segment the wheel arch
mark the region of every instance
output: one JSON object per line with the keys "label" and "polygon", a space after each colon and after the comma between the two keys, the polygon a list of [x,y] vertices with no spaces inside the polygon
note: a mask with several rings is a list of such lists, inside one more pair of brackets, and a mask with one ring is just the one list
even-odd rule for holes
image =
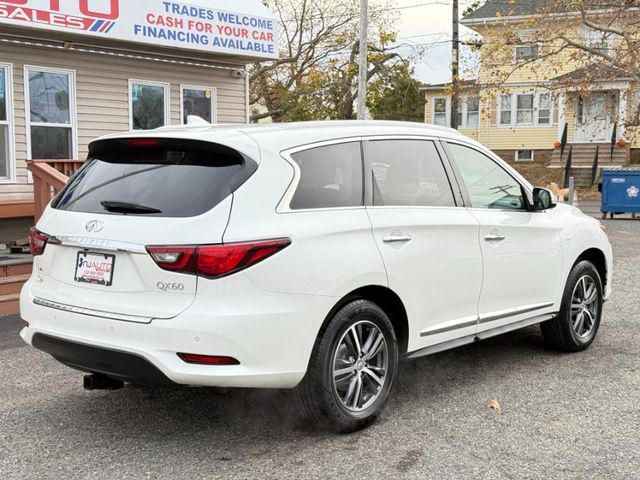
{"label": "wheel arch", "polygon": [[602,281],[603,289],[606,288],[607,278],[607,262],[605,253],[601,250],[597,248],[589,248],[580,254],[574,263],[572,268],[581,261],[585,260],[590,262],[594,265],[600,276]]}
{"label": "wheel arch", "polygon": [[409,336],[409,327],[407,311],[401,299],[397,294],[387,287],[378,285],[370,285],[361,287],[349,293],[340,299],[333,307],[327,315],[323,324],[325,326],[341,308],[352,301],[361,299],[369,301],[379,306],[388,316],[394,328],[397,337],[399,354],[407,353]]}

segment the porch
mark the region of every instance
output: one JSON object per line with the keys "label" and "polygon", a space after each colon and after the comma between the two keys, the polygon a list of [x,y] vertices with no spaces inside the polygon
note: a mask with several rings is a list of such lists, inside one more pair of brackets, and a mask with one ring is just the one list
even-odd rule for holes
{"label": "porch", "polygon": [[[21,240],[27,237],[29,227],[35,224],[54,195],[58,193],[67,182],[69,177],[79,169],[83,162],[78,160],[34,160],[27,162],[27,167],[33,178],[33,185],[34,189],[33,200],[27,200],[3,201],[0,205],[0,224],[2,224],[2,237],[0,243],[10,243]],[[27,280],[32,270],[32,257],[27,254],[13,253],[8,249],[0,248],[0,316],[16,314],[19,310],[19,293],[22,286]]]}
{"label": "porch", "polygon": [[79,169],[83,162],[79,160],[35,160],[27,162],[27,167],[32,176],[33,193],[30,197],[5,200],[0,201],[0,243],[11,243],[26,238],[28,234],[28,228],[35,224],[51,199],[66,183],[69,177]]}
{"label": "porch", "polygon": [[621,167],[630,162],[631,149],[626,137],[627,106],[629,102],[629,83],[621,81],[601,84],[589,91],[563,90],[557,95],[558,113],[558,139],[551,159],[550,168],[565,168],[565,179],[572,175],[577,186],[583,187],[590,186],[598,182],[602,168]]}

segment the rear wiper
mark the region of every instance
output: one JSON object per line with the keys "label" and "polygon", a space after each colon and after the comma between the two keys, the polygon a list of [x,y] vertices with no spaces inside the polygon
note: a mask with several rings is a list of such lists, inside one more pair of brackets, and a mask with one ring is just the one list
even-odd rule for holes
{"label": "rear wiper", "polygon": [[113,201],[101,201],[100,204],[108,211],[114,213],[121,213],[125,214],[129,213],[136,214],[153,214],[162,213],[162,211],[155,208],[137,204],[125,202]]}

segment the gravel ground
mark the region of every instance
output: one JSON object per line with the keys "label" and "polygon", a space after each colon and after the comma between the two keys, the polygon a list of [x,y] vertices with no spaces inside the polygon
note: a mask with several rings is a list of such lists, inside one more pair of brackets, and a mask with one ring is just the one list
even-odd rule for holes
{"label": "gravel ground", "polygon": [[[545,350],[536,327],[404,364],[392,398],[378,423],[364,432],[343,436],[314,432],[296,422],[289,392],[268,391],[230,391],[129,387],[117,392],[84,392],[81,386],[82,375],[60,365],[46,355],[25,346],[17,336],[20,324],[16,317],[0,319],[0,477],[4,479],[128,478],[277,479],[322,478],[374,479],[395,478],[445,479],[626,479],[639,478],[640,462],[640,328],[638,321],[640,270],[640,221],[616,220],[607,222],[615,253],[614,297],[606,306],[600,334],[589,351],[569,356]],[[487,403],[495,399],[501,404],[501,412],[488,408]]]}

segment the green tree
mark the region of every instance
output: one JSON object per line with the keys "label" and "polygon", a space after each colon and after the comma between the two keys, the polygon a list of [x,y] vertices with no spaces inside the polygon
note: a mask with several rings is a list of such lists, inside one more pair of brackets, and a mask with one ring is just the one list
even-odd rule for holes
{"label": "green tree", "polygon": [[424,84],[413,77],[413,71],[405,64],[399,64],[383,77],[376,80],[370,85],[368,104],[372,117],[379,120],[397,120],[419,122],[424,122],[424,111],[425,97],[419,90]]}
{"label": "green tree", "polygon": [[[265,0],[265,4],[279,17],[281,37],[280,58],[270,62],[256,63],[250,67],[250,103],[252,110],[251,121],[269,117],[275,122],[320,119],[354,119],[354,101],[358,98],[359,2],[351,0]],[[382,79],[399,66],[404,64],[405,60],[397,51],[394,11],[389,0],[384,0],[371,7],[370,18],[368,68],[368,80],[373,82]]]}

